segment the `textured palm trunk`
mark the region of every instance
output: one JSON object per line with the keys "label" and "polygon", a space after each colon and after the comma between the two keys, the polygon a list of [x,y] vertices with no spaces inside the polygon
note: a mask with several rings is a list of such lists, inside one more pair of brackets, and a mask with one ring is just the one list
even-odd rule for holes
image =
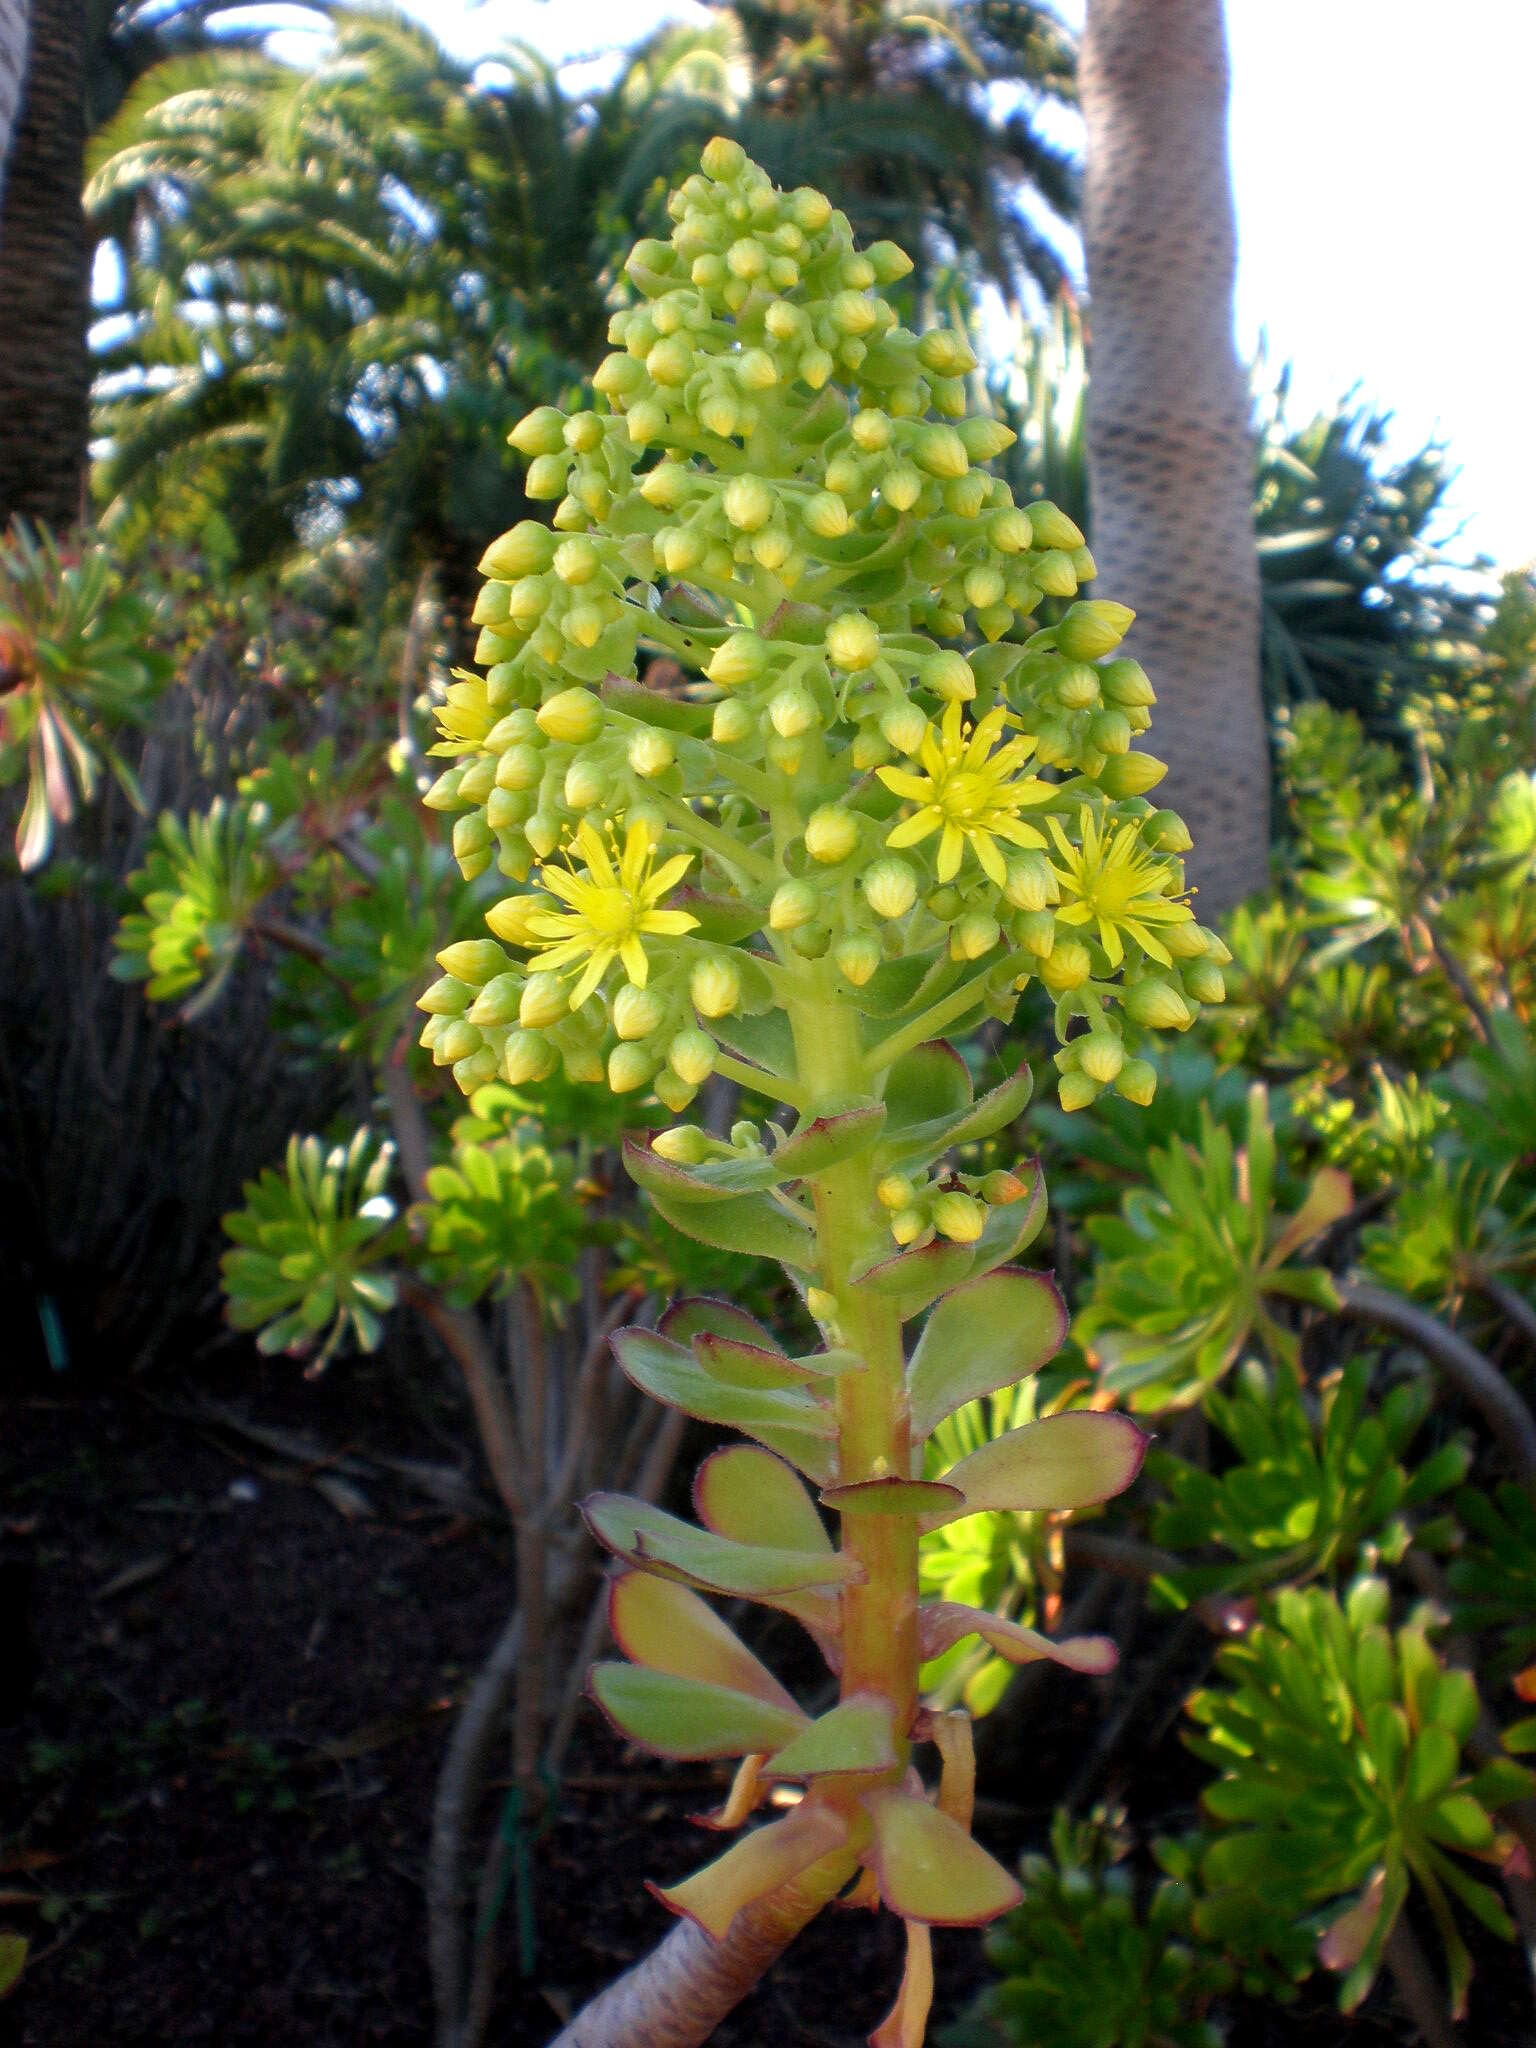
{"label": "textured palm trunk", "polygon": [[28,34],[28,0],[0,0],[0,196],[3,196],[5,167],[17,115],[25,72]]}
{"label": "textured palm trunk", "polygon": [[1126,649],[1145,665],[1158,689],[1158,751],[1171,765],[1161,797],[1186,817],[1199,851],[1191,867],[1205,921],[1266,881],[1269,838],[1268,763],[1259,676],[1260,584],[1252,517],[1253,452],[1247,391],[1232,337],[1235,229],[1227,150],[1228,66],[1220,0],[1088,0],[1079,82],[1087,132],[1083,227],[1091,302],[1092,348],[1088,411],[1092,544],[1104,586],[1139,615]]}
{"label": "textured palm trunk", "polygon": [[[84,0],[32,0],[27,69],[8,159],[0,215],[0,528],[16,512],[66,526],[80,515],[88,433],[87,248],[81,196],[84,140],[84,70],[86,27]],[[0,36],[17,2],[0,0]]]}

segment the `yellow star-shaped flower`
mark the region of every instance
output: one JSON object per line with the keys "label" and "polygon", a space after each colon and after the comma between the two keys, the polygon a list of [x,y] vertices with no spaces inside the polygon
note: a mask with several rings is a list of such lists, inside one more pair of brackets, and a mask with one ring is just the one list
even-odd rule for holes
{"label": "yellow star-shaped flower", "polygon": [[883,765],[876,772],[886,787],[919,807],[886,835],[890,848],[911,847],[939,830],[941,836],[936,867],[938,879],[946,883],[958,873],[967,841],[988,878],[1000,886],[1006,881],[1006,864],[996,842],[1000,839],[1018,847],[1044,847],[1048,842],[1015,814],[1050,798],[1054,786],[1037,777],[1016,775],[1036,746],[1033,736],[1016,737],[999,746],[1008,714],[998,705],[973,726],[964,724],[960,701],[948,703],[938,737],[929,726],[916,754],[923,773]]}
{"label": "yellow star-shaped flower", "polygon": [[1129,934],[1147,955],[1165,966],[1171,964],[1171,955],[1147,927],[1191,921],[1193,914],[1189,906],[1170,895],[1177,876],[1170,864],[1153,856],[1140,840],[1136,823],[1125,823],[1112,836],[1101,828],[1086,806],[1079,813],[1080,847],[1074,847],[1056,817],[1047,820],[1061,858],[1051,864],[1065,898],[1055,914],[1058,921],[1071,926],[1097,922],[1099,938],[1112,966],[1118,967],[1123,959],[1122,931]]}
{"label": "yellow star-shaped flower", "polygon": [[652,872],[654,846],[644,825],[630,824],[621,856],[611,838],[608,846],[591,822],[583,822],[574,836],[574,847],[585,862],[585,873],[546,864],[539,871],[539,884],[569,907],[565,911],[540,910],[529,913],[525,924],[541,968],[555,973],[585,958],[586,965],[570,996],[570,1009],[577,1010],[595,990],[611,962],[619,957],[632,984],[644,988],[650,968],[641,935],[675,936],[693,929],[699,920],[684,912],[657,908],[662,898],[677,884],[693,860],[691,853],[674,856]]}

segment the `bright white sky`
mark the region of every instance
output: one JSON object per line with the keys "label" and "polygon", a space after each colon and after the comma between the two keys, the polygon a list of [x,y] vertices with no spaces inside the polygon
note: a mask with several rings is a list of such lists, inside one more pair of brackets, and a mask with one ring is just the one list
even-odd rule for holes
{"label": "bright white sky", "polygon": [[[1451,16],[1434,0],[1227,0],[1233,75],[1231,139],[1240,246],[1236,330],[1245,354],[1267,333],[1270,361],[1294,363],[1294,413],[1329,402],[1354,384],[1395,413],[1393,447],[1406,454],[1437,432],[1460,468],[1452,510],[1466,526],[1456,549],[1515,566],[1536,556],[1536,406],[1531,397],[1536,300],[1532,221],[1536,213],[1536,4],[1531,0],[1463,0]],[[561,63],[635,40],[661,21],[703,14],[690,0],[405,0],[456,51],[478,55],[510,36],[531,42]],[[1082,0],[1058,0],[1062,14],[1081,21]]]}

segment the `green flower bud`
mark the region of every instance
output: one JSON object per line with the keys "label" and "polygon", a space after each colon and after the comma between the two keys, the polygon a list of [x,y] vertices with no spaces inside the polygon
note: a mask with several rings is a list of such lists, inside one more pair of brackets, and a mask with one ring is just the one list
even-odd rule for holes
{"label": "green flower bud", "polygon": [[902,860],[888,856],[875,862],[863,873],[862,884],[865,900],[877,916],[886,919],[895,919],[904,916],[912,907],[916,899],[917,885],[914,871]]}
{"label": "green flower bud", "polygon": [[466,879],[474,879],[469,869],[474,864],[474,873],[483,872],[488,862],[492,834],[482,812],[476,812],[461,816],[455,821],[452,832],[452,846],[454,855]]}
{"label": "green flower bud", "polygon": [[667,1050],[667,1064],[677,1078],[695,1088],[701,1085],[714,1070],[716,1055],[715,1043],[706,1032],[690,1026],[678,1032],[672,1039]]}
{"label": "green flower bud", "polygon": [[933,1205],[932,1222],[942,1236],[959,1243],[973,1243],[980,1238],[986,1219],[985,1207],[968,1194],[955,1189],[939,1196]]}
{"label": "green flower bud", "polygon": [[833,957],[841,973],[854,987],[863,987],[869,982],[881,963],[882,954],[879,942],[870,932],[849,935],[835,946]]}
{"label": "green flower bud", "polygon": [[854,415],[849,428],[850,435],[856,447],[865,453],[880,453],[891,444],[893,429],[887,413],[877,409],[864,409]]}
{"label": "green flower bud", "polygon": [[698,566],[703,560],[707,551],[707,541],[698,529],[693,527],[670,528],[657,537],[657,551],[668,574],[682,576]]}
{"label": "green flower bud", "polygon": [[951,330],[941,328],[929,331],[919,339],[916,350],[917,360],[925,370],[944,377],[964,376],[977,367],[977,359],[964,337]]}
{"label": "green flower bud", "polygon": [[1115,1079],[1116,1092],[1140,1107],[1146,1107],[1154,1099],[1157,1083],[1156,1069],[1145,1059],[1133,1059],[1126,1062]]}
{"label": "green flower bud", "polygon": [[1144,795],[1167,775],[1167,765],[1147,754],[1133,751],[1107,759],[1097,776],[1098,784],[1107,796],[1118,799]]}
{"label": "green flower bud", "polygon": [[480,560],[479,569],[483,576],[503,581],[510,581],[541,571],[549,566],[555,551],[556,541],[547,528],[537,522],[526,520],[519,523],[492,543]]}
{"label": "green flower bud", "polygon": [[954,429],[945,425],[931,424],[919,429],[912,444],[912,457],[919,469],[941,480],[963,477],[968,473],[970,463],[964,443]]}
{"label": "green flower bud", "polygon": [[462,1018],[455,1018],[448,1022],[437,1036],[432,1048],[434,1063],[439,1066],[452,1065],[471,1056],[481,1048],[483,1042],[480,1030]]}
{"label": "green flower bud", "polygon": [[512,621],[526,631],[535,626],[542,618],[549,605],[551,588],[544,575],[530,574],[519,579],[509,592],[509,616]]}
{"label": "green flower bud", "polygon": [[608,1058],[606,1071],[608,1087],[615,1094],[625,1094],[643,1086],[650,1080],[655,1068],[654,1058],[637,1044],[621,1043],[612,1048]]}
{"label": "green flower bud", "polygon": [[465,771],[461,766],[455,765],[438,776],[421,798],[425,807],[441,812],[451,811],[458,807],[457,796]]}
{"label": "green flower bud", "polygon": [[1033,544],[1033,529],[1027,512],[1021,508],[1009,506],[994,515],[988,522],[987,533],[991,545],[1004,554],[1018,554],[1024,552]]}
{"label": "green flower bud", "polygon": [[478,989],[508,967],[509,961],[501,946],[490,940],[466,940],[453,943],[441,950],[435,958],[446,974],[454,976]]}
{"label": "green flower bud", "polygon": [[903,1247],[914,1243],[928,1226],[921,1211],[915,1208],[909,1208],[900,1211],[892,1216],[890,1227],[893,1239]]}
{"label": "green flower bud", "polygon": [[465,769],[458,793],[460,804],[480,805],[484,803],[494,785],[497,762],[494,756],[482,755],[476,759]]}
{"label": "green flower bud", "polygon": [[533,1030],[545,1028],[560,1021],[569,1014],[568,992],[555,973],[541,970],[533,973],[525,984],[519,1004],[518,1021],[523,1028]]}
{"label": "green flower bud", "polygon": [[860,773],[865,773],[887,761],[892,751],[879,730],[866,724],[857,729],[850,750],[850,756],[854,769]]}
{"label": "green flower bud", "polygon": [[426,1013],[458,1017],[466,1011],[476,992],[474,988],[450,974],[445,974],[430,985],[416,1001],[416,1007]]}
{"label": "green flower bud", "polygon": [[654,1094],[673,1114],[679,1114],[690,1104],[697,1094],[697,1088],[681,1080],[667,1068],[662,1068],[655,1077],[652,1084]]}
{"label": "green flower bud", "polygon": [[562,498],[565,490],[565,481],[570,465],[570,456],[562,445],[560,454],[538,454],[529,465],[524,486],[526,497],[535,500],[549,500]]}
{"label": "green flower bud", "polygon": [[1226,996],[1225,981],[1220,968],[1211,960],[1197,960],[1184,967],[1183,976],[1186,989],[1201,1003],[1210,1005],[1223,1004]]}
{"label": "green flower bud", "polygon": [[693,369],[693,351],[686,339],[677,334],[658,340],[650,350],[645,360],[646,372],[656,384],[664,388],[679,389],[685,384]]}
{"label": "green flower bud", "polygon": [[555,907],[550,897],[534,892],[507,897],[487,910],[484,920],[497,937],[513,945],[526,948],[535,942],[535,934],[530,928],[530,920],[547,914]]}
{"label": "green flower bud", "polygon": [[1168,924],[1159,934],[1168,953],[1177,961],[1193,961],[1207,956],[1208,948],[1205,930],[1191,919]]}
{"label": "green flower bud", "polygon": [[722,508],[730,525],[740,531],[750,533],[765,525],[775,512],[775,498],[768,485],[755,476],[743,475],[732,478],[722,494]]}
{"label": "green flower bud", "polygon": [[1123,712],[1110,706],[1099,710],[1090,721],[1088,731],[1089,742],[1094,749],[1107,755],[1122,755],[1129,751],[1132,735],[1130,724]]}
{"label": "green flower bud", "polygon": [[826,631],[825,644],[828,658],[835,666],[848,672],[859,672],[869,667],[879,658],[880,638],[878,629],[870,619],[858,612],[845,612],[832,620]]}
{"label": "green flower bud", "polygon": [[876,1189],[876,1200],[885,1208],[894,1211],[909,1207],[915,1202],[917,1193],[910,1179],[901,1174],[891,1173],[882,1178]]}
{"label": "green flower bud", "polygon": [[701,165],[705,176],[719,183],[733,183],[740,177],[748,162],[745,150],[733,139],[717,135],[706,144],[701,155]]}
{"label": "green flower bud", "polygon": [[1000,926],[995,918],[988,913],[972,910],[951,926],[949,937],[951,958],[968,961],[982,958],[997,945],[1001,936]]}
{"label": "green flower bud", "polygon": [[705,394],[698,405],[698,415],[701,425],[710,433],[722,439],[730,439],[742,429],[742,409],[735,394],[717,388]]}
{"label": "green flower bud", "polygon": [[1058,1084],[1058,1099],[1063,1110],[1069,1113],[1088,1106],[1095,1100],[1099,1092],[1099,1085],[1086,1073],[1078,1069],[1073,1069],[1059,1075]]}
{"label": "green flower bud", "polygon": [[768,658],[768,647],[755,632],[739,631],[730,634],[715,651],[705,671],[709,680],[723,687],[734,688],[756,680],[763,674]]}
{"label": "green flower bud", "polygon": [[556,548],[552,564],[555,575],[569,587],[589,583],[598,573],[602,565],[598,550],[590,538],[582,535],[565,540]]}
{"label": "green flower bud", "polygon": [[579,454],[592,454],[601,448],[605,437],[605,430],[603,418],[593,411],[583,411],[568,417],[563,435],[566,445]]}
{"label": "green flower bud", "polygon": [[1093,580],[1097,573],[1096,562],[1087,545],[1068,551],[1068,558],[1073,572],[1080,584]]}
{"label": "green flower bud", "polygon": [[790,932],[811,923],[818,914],[819,898],[809,884],[800,880],[788,880],[778,887],[771,901],[768,920],[770,929],[779,932]]}
{"label": "green flower bud", "polygon": [[808,349],[801,355],[797,368],[799,377],[813,390],[821,390],[835,371],[836,363],[828,351],[818,346]]}
{"label": "green flower bud", "polygon": [[1000,572],[990,565],[979,565],[967,571],[962,582],[967,605],[980,611],[996,605],[1003,595],[1004,581]]}
{"label": "green flower bud", "polygon": [[565,416],[555,408],[545,405],[536,408],[521,418],[510,432],[509,441],[522,454],[533,457],[556,454],[564,449]]}
{"label": "green flower bud", "polygon": [[729,958],[718,957],[697,963],[690,977],[690,995],[695,1008],[702,1017],[713,1018],[727,1016],[738,1008],[741,993],[739,973]]}
{"label": "green flower bud", "polygon": [[509,971],[497,975],[486,983],[467,1015],[469,1021],[485,1030],[513,1024],[518,1018],[524,979],[521,974]]}
{"label": "green flower bud", "polygon": [[884,737],[898,753],[908,756],[916,754],[928,729],[928,720],[919,707],[909,702],[889,706],[880,716],[879,725]]}
{"label": "green flower bud", "polygon": [[1059,899],[1059,888],[1049,863],[1043,854],[1031,851],[1017,855],[1009,861],[1004,891],[1005,898],[1011,906],[1027,912],[1038,912]]}
{"label": "green flower bud", "polygon": [[1078,548],[1084,544],[1084,536],[1076,524],[1053,504],[1047,501],[1037,501],[1027,507],[1034,545],[1037,549],[1057,550]]}
{"label": "green flower bud", "polygon": [[644,779],[651,779],[666,773],[672,766],[676,758],[675,748],[670,738],[664,733],[654,728],[645,728],[633,735],[628,752],[628,762],[631,769]]}
{"label": "green flower bud", "polygon": [[806,823],[804,837],[807,853],[820,863],[831,865],[846,859],[859,844],[859,824],[853,814],[836,804],[827,804],[818,808]]}
{"label": "green flower bud", "polygon": [[1004,1170],[994,1170],[985,1176],[981,1184],[980,1193],[983,1200],[991,1207],[1010,1206],[1026,1198],[1030,1192],[1030,1185],[1015,1174]]}
{"label": "green flower bud", "polygon": [[1126,1013],[1137,1023],[1151,1029],[1172,1029],[1182,1031],[1194,1020],[1181,992],[1168,982],[1155,978],[1148,978],[1125,986],[1122,999]]}
{"label": "green flower bud", "polygon": [[1150,707],[1155,701],[1155,694],[1145,671],[1139,662],[1127,657],[1120,657],[1105,664],[1100,672],[1101,688],[1106,701],[1122,709]]}
{"label": "green flower bud", "polygon": [[549,739],[583,746],[595,739],[603,728],[603,710],[601,702],[590,690],[572,686],[547,699],[537,711],[537,726]]}
{"label": "green flower bud", "polygon": [[1031,563],[1031,573],[1034,581],[1042,591],[1051,596],[1064,597],[1075,595],[1077,587],[1077,578],[1067,554],[1053,550],[1036,556]]}
{"label": "green flower bud", "polygon": [[640,1040],[648,1037],[665,1022],[667,1005],[652,991],[626,983],[615,993],[612,1004],[612,1023],[617,1036],[624,1041]]}
{"label": "green flower bud", "polygon": [[887,469],[881,481],[880,488],[882,499],[899,512],[908,511],[915,505],[922,491],[922,479],[915,467],[909,462],[899,461]]}
{"label": "green flower bud", "polygon": [[791,684],[775,693],[768,706],[768,715],[773,728],[781,738],[793,739],[813,729],[819,721],[816,704],[807,691],[798,684]]}
{"label": "green flower bud", "polygon": [[546,1079],[554,1072],[558,1062],[558,1055],[553,1045],[538,1032],[525,1029],[511,1031],[503,1049],[501,1071],[506,1080],[514,1087]]}
{"label": "green flower bud", "polygon": [[735,699],[728,699],[715,706],[712,719],[711,736],[716,743],[724,745],[737,744],[751,736],[754,729],[753,717],[746,705]]}
{"label": "green flower bud", "polygon": [[518,744],[507,749],[497,760],[494,779],[497,789],[508,792],[521,792],[537,787],[544,773],[544,758],[539,749],[527,744]]}
{"label": "green flower bud", "polygon": [[1094,1030],[1079,1043],[1078,1063],[1083,1073],[1101,1085],[1107,1085],[1115,1079],[1124,1063],[1125,1056],[1122,1042],[1110,1030]]}
{"label": "green flower bud", "polygon": [[592,649],[600,637],[606,623],[603,611],[595,604],[579,603],[571,606],[560,621],[560,629],[567,642],[584,649]]}
{"label": "green flower bud", "polygon": [[658,1157],[681,1166],[698,1166],[710,1156],[710,1140],[697,1125],[683,1124],[655,1133],[650,1140],[650,1148]]}
{"label": "green flower bud", "polygon": [[637,480],[637,488],[644,500],[657,509],[666,510],[674,509],[686,495],[688,472],[684,465],[673,462],[663,461]]}
{"label": "green flower bud", "polygon": [[1117,647],[1134,620],[1135,613],[1124,605],[1104,600],[1088,600],[1072,604],[1055,629],[1058,648],[1071,659],[1078,661],[1095,661],[1111,653]]}
{"label": "green flower bud", "polygon": [[471,615],[471,623],[496,627],[504,624],[508,619],[510,590],[506,582],[492,582],[483,586],[476,599]]}
{"label": "green flower bud", "polygon": [[914,267],[912,259],[896,243],[882,239],[871,245],[865,252],[878,284],[889,285],[899,281],[911,273]]}
{"label": "green flower bud", "polygon": [[1037,960],[1048,959],[1055,947],[1057,927],[1051,910],[1043,909],[1023,914],[1015,923],[1015,935],[1021,948]]}
{"label": "green flower bud", "polygon": [[482,1044],[475,1052],[452,1064],[453,1080],[466,1096],[497,1077],[499,1067],[497,1055],[491,1048]]}
{"label": "green flower bud", "polygon": [[609,777],[601,762],[584,755],[570,761],[564,778],[562,792],[565,805],[572,811],[581,812],[595,808],[602,803],[609,786]]}
{"label": "green flower bud", "polygon": [[665,406],[657,399],[643,399],[631,405],[626,416],[626,428],[631,445],[642,447],[664,440],[667,432],[668,420]]}
{"label": "green flower bud", "polygon": [[1060,704],[1070,710],[1084,710],[1098,703],[1099,697],[1099,676],[1095,668],[1080,662],[1071,662],[1060,668],[1054,677],[1052,693]]}
{"label": "green flower bud", "polygon": [[634,392],[645,380],[645,374],[641,364],[625,353],[614,353],[605,358],[594,374],[593,382],[595,390],[612,400],[618,400]]}
{"label": "green flower bud", "polygon": [[1058,938],[1048,954],[1041,959],[1037,970],[1041,979],[1053,993],[1064,993],[1080,986],[1090,978],[1092,967],[1091,959],[1086,946],[1079,941]]}
{"label": "green flower bud", "polygon": [[826,491],[818,494],[809,500],[804,509],[805,524],[820,539],[836,539],[847,533],[851,523],[848,509],[842,498],[832,491]]}
{"label": "green flower bud", "polygon": [[1015,432],[998,420],[985,417],[974,417],[962,420],[956,432],[970,460],[981,463],[990,461],[1010,447],[1017,438]]}
{"label": "green flower bud", "polygon": [[1184,821],[1177,813],[1169,809],[1153,811],[1142,826],[1142,836],[1146,843],[1157,851],[1176,855],[1187,851],[1193,846],[1192,838]]}

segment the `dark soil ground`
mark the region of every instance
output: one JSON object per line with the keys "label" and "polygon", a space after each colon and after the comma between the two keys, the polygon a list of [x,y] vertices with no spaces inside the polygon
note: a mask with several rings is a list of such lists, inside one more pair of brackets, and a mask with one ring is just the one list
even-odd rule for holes
{"label": "dark soil ground", "polygon": [[[500,1629],[509,1596],[509,1546],[492,1521],[453,1514],[378,1465],[387,1454],[472,1467],[451,1403],[433,1407],[386,1363],[350,1364],[319,1384],[227,1352],[191,1393],[23,1391],[0,1400],[0,1924],[31,1939],[23,1982],[0,2010],[0,2040],[26,2048],[237,2048],[280,2041],[288,2048],[400,2048],[432,2038],[421,1875],[432,1789],[456,1696]],[[509,1962],[490,2039],[501,2048],[546,2042],[563,2014],[644,1950],[670,1923],[640,1879],[674,1879],[699,1863],[705,1842],[685,1817],[719,1795],[707,1773],[638,1763],[589,1718],[570,1757],[553,1824],[536,1848],[537,1968],[525,1981]],[[716,2037],[721,2044],[857,2044],[889,2004],[900,1970],[899,1930],[886,1918],[826,1914]],[[991,1771],[979,1833],[1002,1854],[1043,1841],[1050,1812],[1088,1753],[1109,1704],[1083,1685],[1051,1677],[1011,1761]],[[1347,2027],[1320,1982],[1291,2009],[1240,2005],[1224,2016],[1235,2048],[1410,2040],[1382,1993]],[[1187,1826],[1199,1773],[1177,1743],[1178,1672],[1148,1716],[1134,1784],[1109,1786],[1148,1833]],[[235,1401],[253,1422],[309,1436],[365,1460],[365,1478],[313,1466],[165,1404]],[[1480,1971],[1465,2039],[1491,2047],[1530,2040],[1518,1965],[1496,1953]],[[937,2020],[957,2012],[986,1973],[975,1935],[939,1935]]]}

